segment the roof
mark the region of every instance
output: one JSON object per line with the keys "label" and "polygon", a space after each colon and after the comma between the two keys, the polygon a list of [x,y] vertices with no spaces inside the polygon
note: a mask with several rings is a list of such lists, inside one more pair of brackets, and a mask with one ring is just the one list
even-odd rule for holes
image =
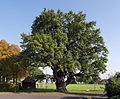
{"label": "roof", "polygon": [[34,82],[36,81],[32,80],[29,76],[25,78],[22,82]]}

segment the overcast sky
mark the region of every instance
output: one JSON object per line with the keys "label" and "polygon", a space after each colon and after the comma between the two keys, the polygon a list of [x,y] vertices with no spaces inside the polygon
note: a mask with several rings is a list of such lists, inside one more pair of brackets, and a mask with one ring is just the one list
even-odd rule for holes
{"label": "overcast sky", "polygon": [[[54,9],[56,12],[58,8],[59,9],[64,12],[69,12],[67,11],[72,10],[77,13],[79,11],[83,11],[83,13],[87,14],[87,18],[86,16],[87,21],[95,21],[98,23],[97,24],[96,28],[100,28],[101,30],[101,35],[103,36],[105,43],[105,44],[109,51],[108,61],[107,66],[107,70],[108,70],[105,75],[100,76],[106,78],[108,74],[112,74],[115,72],[116,72],[120,71],[120,0],[0,0],[0,39],[5,39],[8,41],[6,42],[13,43],[19,45],[20,45],[21,38],[20,34],[24,32],[25,33],[31,32],[31,26],[36,16],[40,15],[44,8],[50,9]],[[49,72],[49,70],[46,71]]]}

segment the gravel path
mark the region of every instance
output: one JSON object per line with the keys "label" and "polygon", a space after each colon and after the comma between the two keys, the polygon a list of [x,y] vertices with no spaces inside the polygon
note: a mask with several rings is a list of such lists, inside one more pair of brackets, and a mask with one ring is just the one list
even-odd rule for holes
{"label": "gravel path", "polygon": [[60,93],[58,94],[54,93],[50,94],[44,93],[0,93],[0,99],[84,99],[86,96],[86,98],[90,98],[91,97],[93,99],[107,99],[106,95],[105,97],[104,94],[64,94]]}

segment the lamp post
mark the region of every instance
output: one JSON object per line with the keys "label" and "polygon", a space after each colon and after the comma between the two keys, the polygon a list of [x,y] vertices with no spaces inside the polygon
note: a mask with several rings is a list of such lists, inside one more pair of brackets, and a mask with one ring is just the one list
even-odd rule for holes
{"label": "lamp post", "polygon": [[47,88],[47,66],[46,68],[46,90]]}

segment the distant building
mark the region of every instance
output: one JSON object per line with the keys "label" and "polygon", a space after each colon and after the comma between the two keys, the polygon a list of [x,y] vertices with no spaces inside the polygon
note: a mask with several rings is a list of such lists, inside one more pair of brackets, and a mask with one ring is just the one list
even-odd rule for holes
{"label": "distant building", "polygon": [[35,89],[36,87],[36,81],[32,80],[29,76],[25,78],[22,82],[22,89]]}

